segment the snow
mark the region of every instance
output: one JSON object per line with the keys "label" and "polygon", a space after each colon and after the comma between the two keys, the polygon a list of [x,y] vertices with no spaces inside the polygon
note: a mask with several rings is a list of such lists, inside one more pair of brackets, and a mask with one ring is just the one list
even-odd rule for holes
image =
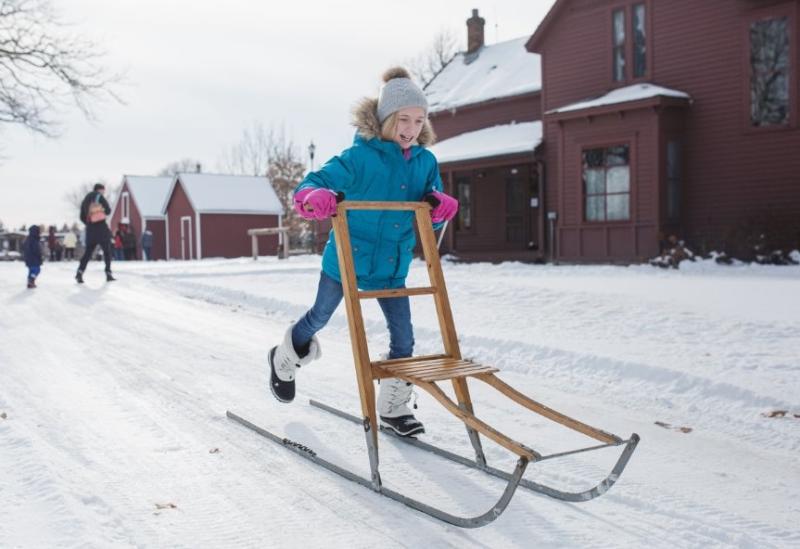
{"label": "snow", "polygon": [[[139,176],[127,175],[123,177],[130,190],[132,197],[136,204],[142,217],[147,218],[163,218],[162,207],[166,200],[173,180],[171,176],[164,177],[158,176]],[[120,196],[117,201],[121,200]]]}
{"label": "snow", "polygon": [[[592,502],[569,504],[519,490],[503,516],[483,529],[465,530],[447,526],[325,471],[225,418],[228,409],[270,430],[313,448],[321,457],[366,476],[369,472],[363,432],[357,427],[307,405],[310,397],[357,414],[359,406],[344,306],[320,334],[324,358],[298,372],[298,399],[291,405],[277,403],[267,389],[266,353],[312,302],[319,272],[319,256],[295,256],[282,261],[273,258],[113,264],[119,282],[104,283],[101,263],[90,264],[83,287],[73,283],[75,263],[45,263],[37,290],[24,289],[26,271],[22,263],[0,263],[0,481],[0,547],[766,547],[800,547],[800,426],[798,394],[800,362],[800,266],[721,266],[706,260],[668,271],[645,266],[538,266],[519,264],[443,264],[463,355],[501,368],[500,377],[544,404],[621,436],[637,431],[643,439],[616,486]],[[488,510],[505,483],[381,437],[381,473],[386,486],[454,513],[474,515]],[[470,383],[478,416],[537,450],[551,453],[594,443],[522,409],[482,384]],[[619,448],[531,464],[525,478],[567,489],[586,489],[606,475],[619,454]],[[421,391],[417,413],[429,430],[424,439],[465,456],[472,456],[463,426]],[[430,297],[411,299],[418,354],[441,350],[436,315]],[[378,304],[367,300],[363,310],[372,355],[377,356],[389,344]],[[514,461],[508,452],[483,439],[489,464],[510,471]],[[408,278],[410,287],[426,284],[426,265],[417,259]],[[787,410],[785,417],[765,417],[774,410]]]}
{"label": "snow", "polygon": [[501,125],[464,133],[439,142],[430,148],[440,164],[471,159],[490,157],[509,154],[531,152],[542,142],[542,121],[534,121],[515,124]]}
{"label": "snow", "polygon": [[692,100],[688,93],[647,83],[642,83],[620,88],[607,93],[599,97],[586,100],[566,105],[565,106],[547,111],[546,114],[553,114],[592,108],[601,106],[628,102],[646,99],[659,96],[682,98]]}
{"label": "snow", "polygon": [[[187,193],[195,211],[199,213],[253,213],[273,215],[283,215],[283,208],[270,182],[264,177],[215,174],[181,173],[177,176]],[[166,211],[166,200],[162,207],[162,211]]]}
{"label": "snow", "polygon": [[540,55],[528,52],[525,47],[528,36],[486,46],[480,49],[476,58],[467,63],[473,57],[462,52],[457,54],[454,58],[425,89],[431,113],[500,98],[508,97],[542,90],[541,78]]}

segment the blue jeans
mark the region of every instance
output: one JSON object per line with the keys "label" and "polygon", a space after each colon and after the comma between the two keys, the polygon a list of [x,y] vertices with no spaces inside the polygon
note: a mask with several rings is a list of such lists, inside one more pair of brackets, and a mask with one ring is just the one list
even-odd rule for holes
{"label": "blue jeans", "polygon": [[[292,341],[296,350],[305,347],[311,340],[312,336],[322,329],[328,322],[343,298],[343,288],[341,284],[322,271],[314,304],[295,325],[292,331]],[[390,345],[389,358],[403,358],[412,356],[414,343],[413,330],[411,319],[409,297],[379,298],[378,302],[385,317],[390,334]]]}
{"label": "blue jeans", "polygon": [[30,279],[34,279],[40,274],[41,268],[40,266],[36,265],[34,266],[29,266],[28,269],[28,278]]}

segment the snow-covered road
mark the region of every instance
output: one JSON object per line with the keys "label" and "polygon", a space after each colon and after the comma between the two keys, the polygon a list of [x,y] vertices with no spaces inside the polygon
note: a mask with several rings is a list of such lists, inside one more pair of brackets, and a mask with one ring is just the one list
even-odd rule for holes
{"label": "snow-covered road", "polygon": [[[298,398],[291,406],[277,403],[267,389],[266,352],[314,299],[319,258],[300,256],[283,262],[276,259],[114,264],[119,282],[105,284],[100,267],[91,264],[84,287],[73,283],[74,264],[45,264],[37,290],[25,290],[23,266],[0,262],[0,547],[573,547],[577,546],[628,547],[799,547],[800,459],[800,292],[800,268],[694,266],[676,273],[643,268],[444,264],[463,355],[501,367],[503,379],[546,404],[620,436],[637,431],[643,440],[618,484],[602,498],[583,504],[565,504],[520,490],[503,516],[483,529],[465,531],[445,525],[325,472],[225,418],[227,408],[313,448],[324,458],[368,476],[368,464],[361,429],[307,405],[310,397],[356,413],[359,407],[343,307],[321,334],[324,359],[299,373]],[[384,483],[413,497],[464,515],[483,513],[498,497],[505,483],[382,438],[381,470]],[[539,419],[477,384],[472,391],[478,415],[545,453],[586,445],[587,439]],[[587,488],[607,473],[620,451],[616,449],[533,465],[525,477],[570,489]],[[418,416],[427,424],[426,440],[470,457],[471,453],[463,428],[426,395],[420,393]],[[441,346],[431,299],[415,298],[413,308],[418,354],[437,352]],[[366,303],[365,312],[372,353],[382,353],[388,341],[377,304]],[[513,469],[513,456],[486,440],[487,459],[498,468]],[[426,275],[422,263],[414,263],[408,285],[421,285]],[[655,421],[693,429],[688,433],[656,425]],[[764,417],[772,410],[789,410],[787,417]]]}

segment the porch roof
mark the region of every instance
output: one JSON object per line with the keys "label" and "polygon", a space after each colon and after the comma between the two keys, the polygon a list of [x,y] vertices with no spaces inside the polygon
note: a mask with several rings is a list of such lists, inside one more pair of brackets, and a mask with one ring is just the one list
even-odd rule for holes
{"label": "porch roof", "polygon": [[542,122],[538,121],[528,122],[495,126],[461,134],[437,143],[429,149],[441,164],[521,153],[532,153],[542,140]]}
{"label": "porch roof", "polygon": [[648,83],[641,83],[616,89],[597,97],[584,100],[546,111],[544,115],[556,115],[594,109],[663,97],[668,98],[674,98],[691,102],[691,97],[688,93]]}

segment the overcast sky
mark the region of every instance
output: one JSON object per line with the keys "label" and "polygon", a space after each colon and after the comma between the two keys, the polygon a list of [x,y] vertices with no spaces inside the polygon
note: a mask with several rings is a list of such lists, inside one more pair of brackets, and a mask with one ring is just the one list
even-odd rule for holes
{"label": "overcast sky", "polygon": [[71,222],[78,217],[63,196],[85,182],[101,179],[117,185],[124,174],[154,174],[170,162],[189,157],[202,161],[204,171],[216,172],[224,151],[237,143],[244,129],[256,122],[283,129],[307,157],[307,145],[312,139],[317,146],[316,165],[350,145],[354,130],[349,124],[351,106],[359,97],[377,94],[382,71],[424,51],[439,30],[452,29],[466,47],[466,21],[475,7],[486,20],[486,44],[531,35],[555,0],[462,1],[458,0],[348,1],[299,1],[265,2],[250,0],[57,0],[53,2],[62,17],[74,23],[75,29],[107,50],[106,65],[113,71],[125,71],[127,83],[117,89],[127,104],[107,103],[96,107],[97,121],[88,123],[78,112],[63,112],[62,136],[51,140],[8,125],[0,126],[0,220],[16,228],[22,224]]}

